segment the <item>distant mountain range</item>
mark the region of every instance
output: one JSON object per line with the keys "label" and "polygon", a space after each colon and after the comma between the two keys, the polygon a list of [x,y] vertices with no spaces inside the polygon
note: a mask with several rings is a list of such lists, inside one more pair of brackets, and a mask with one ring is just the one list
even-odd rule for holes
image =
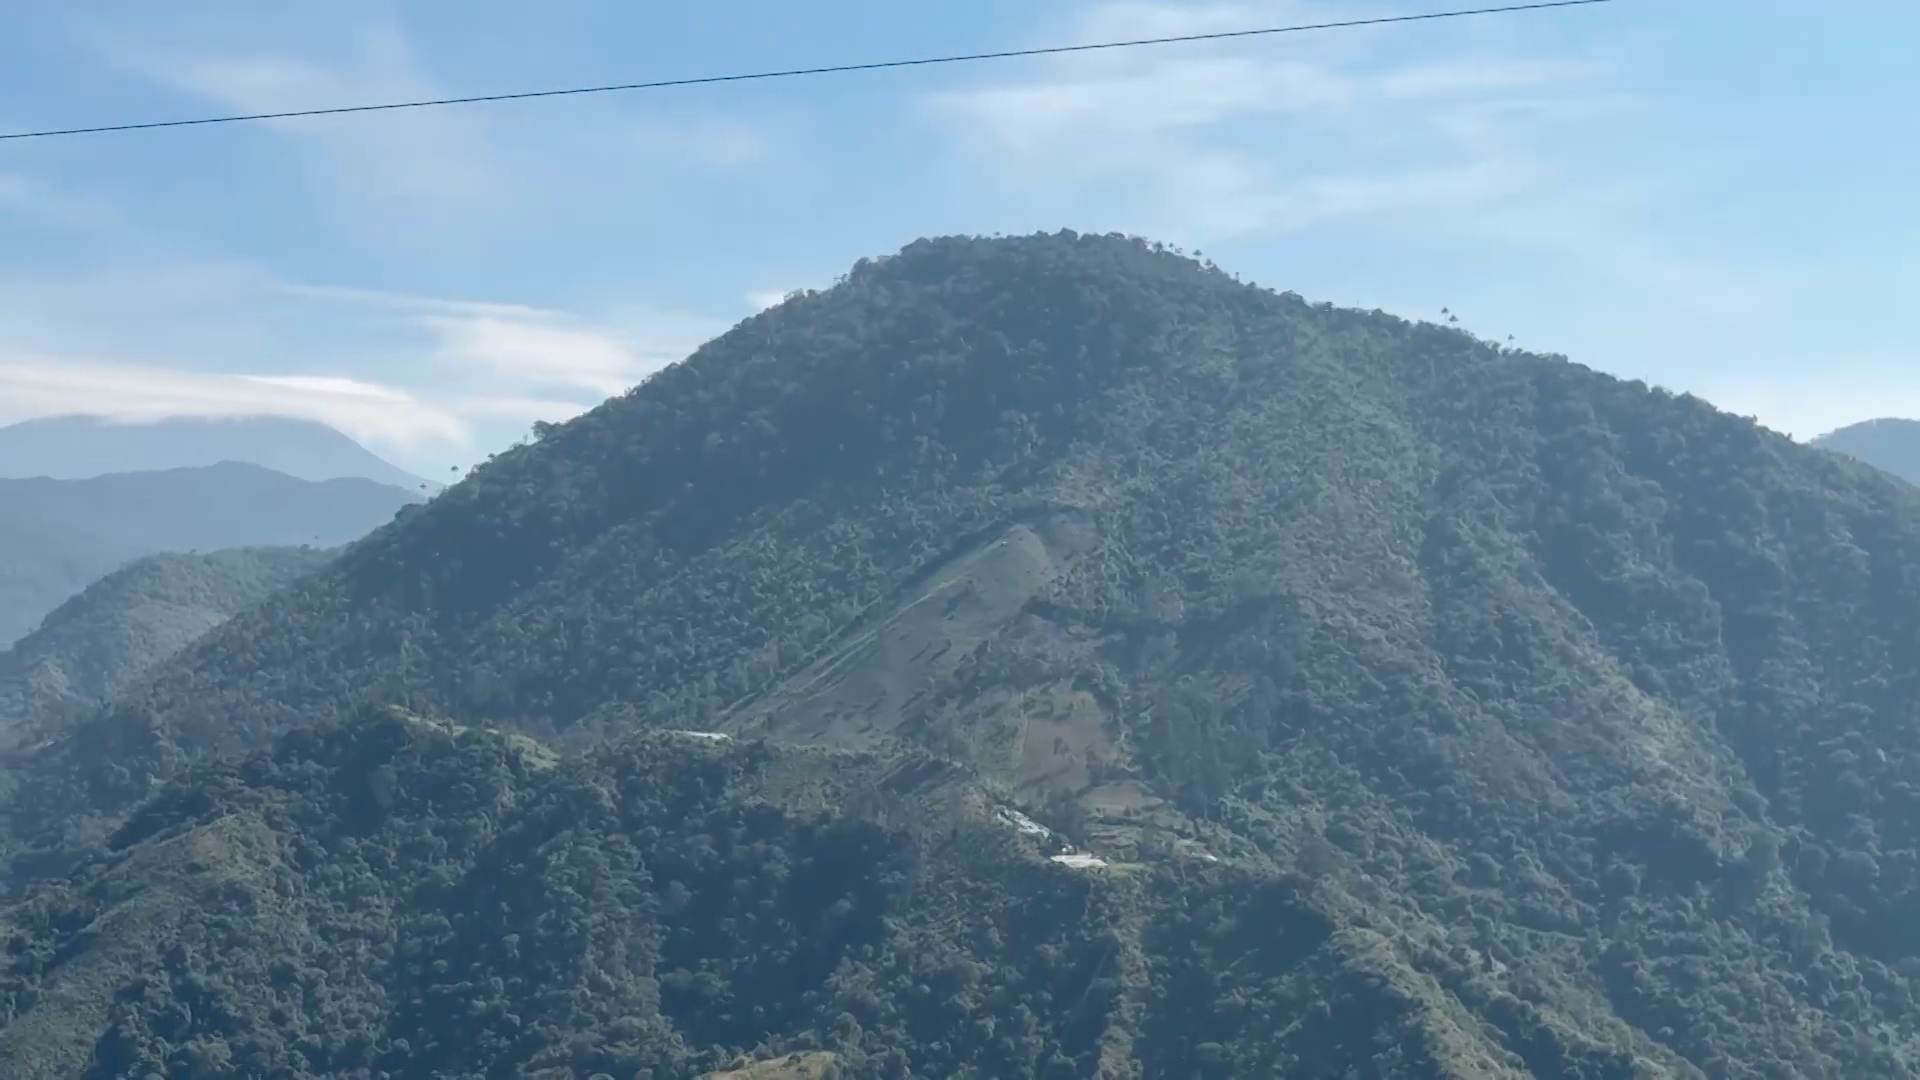
{"label": "distant mountain range", "polygon": [[1813,440],[1814,445],[1850,456],[1916,485],[1920,485],[1920,421],[1910,419],[1882,418],[1862,422],[1842,428]]}
{"label": "distant mountain range", "polygon": [[246,462],[308,481],[362,478],[415,491],[435,491],[442,486],[401,469],[377,456],[346,435],[320,422],[273,416],[223,417],[176,417],[153,421],[130,422],[97,416],[44,417],[0,428],[0,478],[85,479],[115,473],[210,466],[223,462]]}
{"label": "distant mountain range", "polygon": [[253,464],[228,462],[202,467],[119,473],[87,479],[0,479],[0,648],[14,642],[63,601],[129,560],[162,552],[191,552],[255,546],[334,547],[360,538],[421,497],[419,491],[360,478],[308,481]]}

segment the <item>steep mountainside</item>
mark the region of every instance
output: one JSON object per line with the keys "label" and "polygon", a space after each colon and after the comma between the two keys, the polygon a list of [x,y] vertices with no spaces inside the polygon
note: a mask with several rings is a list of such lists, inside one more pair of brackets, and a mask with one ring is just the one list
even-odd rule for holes
{"label": "steep mountainside", "polygon": [[[790,750],[668,733],[628,740],[564,764],[530,740],[381,712],[286,738],[268,753],[196,772],[155,796],[78,872],[4,914],[14,946],[0,963],[0,1058],[20,1080],[92,1075],[695,1077],[783,1080],[830,1076],[1055,1077],[1138,1074],[1200,1078],[1425,1075],[1524,1077],[1523,1059],[1480,1030],[1410,958],[1451,964],[1437,938],[1339,931],[1324,912],[1357,905],[1334,889],[1278,875],[1265,863],[1201,852],[1158,864],[1075,866],[952,766],[920,755]],[[1231,954],[1238,1007],[1315,1019],[1215,1041],[1241,1018],[1213,1013],[1207,970]],[[1604,1069],[1608,1051],[1574,1047],[1569,1061]],[[1461,993],[1494,992],[1463,968]]]}
{"label": "steep mountainside", "polygon": [[1920,485],[1920,420],[1886,418],[1867,421],[1845,427],[1815,439],[1814,444],[1858,459],[1916,485]]}
{"label": "steep mountainside", "polygon": [[[985,1031],[947,1020],[876,1038],[928,1076],[966,1049],[1041,1029],[1061,1050],[1001,1076],[1893,1077],[1917,1074],[1920,873],[1920,490],[1683,398],[1440,328],[1278,296],[1134,240],[1063,236],[922,242],[744,323],[631,393],[516,450],[197,643],[115,707],[18,756],[6,802],[25,913],[57,896],[129,897],[161,870],[105,870],[88,837],[129,828],[176,800],[216,826],[243,791],[194,772],[207,753],[266,749],[285,732],[389,702],[568,742],[639,729],[694,729],[860,756],[929,753],[1104,860],[1094,892],[1115,929],[1095,969],[984,1017]],[[564,1028],[559,996],[493,945],[498,926],[453,918],[452,945],[411,968],[460,981],[461,1009]],[[98,907],[15,916],[39,981],[66,977],[73,1003],[114,1001],[103,964],[144,965],[129,936],[66,940]],[[650,867],[699,835],[736,834],[685,815],[625,817],[579,865]],[[368,884],[336,883],[376,927],[400,918],[414,868],[369,851]],[[826,1035],[847,1021],[754,1000],[753,1025],[692,1043],[740,1048],[767,1031]],[[499,879],[558,891],[587,926],[623,919],[563,861]],[[1074,946],[973,933],[951,919],[982,979],[1009,956],[1069,963]],[[927,974],[862,997],[873,1015],[900,1018],[958,991]],[[970,868],[1038,920],[1054,896],[997,856]],[[634,982],[666,994],[678,970],[721,999],[733,970],[699,951]],[[152,1016],[114,1026],[143,1047],[190,1038],[156,988]],[[245,880],[298,891],[277,869],[300,842],[259,837]],[[902,901],[901,919],[948,920],[947,893],[931,888]],[[327,759],[296,733],[285,769],[320,784]],[[481,807],[451,833],[472,844],[511,817]],[[450,1004],[432,1029],[445,1046],[477,1037]],[[231,935],[240,924],[194,913],[169,933]],[[215,964],[180,986],[253,978],[243,962]],[[795,882],[823,880],[781,839]]]}
{"label": "steep mountainside", "polygon": [[55,416],[0,427],[0,478],[86,479],[112,473],[204,467],[230,461],[256,465],[306,480],[363,478],[413,491],[439,488],[388,463],[336,429],[317,422],[277,416],[189,417],[129,421],[93,416]]}
{"label": "steep mountainside", "polygon": [[308,482],[256,466],[229,462],[209,467],[115,474],[86,480],[0,480],[0,615],[0,647],[13,643],[62,602],[127,561],[159,552],[188,552],[252,546],[337,546],[361,537],[421,497],[416,492],[359,479]]}
{"label": "steep mountainside", "polygon": [[239,611],[252,606],[299,577],[321,567],[334,553],[310,548],[242,548],[200,555],[164,554],[137,559],[91,585],[48,615],[39,628],[0,654],[0,738],[5,738],[30,716],[98,704]]}

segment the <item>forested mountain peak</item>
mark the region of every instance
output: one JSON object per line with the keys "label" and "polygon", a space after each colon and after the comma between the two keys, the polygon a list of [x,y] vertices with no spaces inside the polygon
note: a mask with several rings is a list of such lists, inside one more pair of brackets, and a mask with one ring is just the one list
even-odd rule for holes
{"label": "forested mountain peak", "polygon": [[[1052,948],[1049,983],[978,1000],[1019,1002],[1017,1032],[960,1030],[910,1002],[979,1002],[949,983],[1010,978],[1006,935],[965,937],[969,968],[836,986],[838,1012],[758,1013],[726,987],[745,967],[691,944],[675,967],[634,946],[633,987],[684,970],[730,1025],[723,1034],[619,1029],[669,1076],[718,1065],[715,1055],[842,1054],[853,1074],[1057,1076],[1403,1076],[1901,1076],[1915,1073],[1920,873],[1920,490],[1682,397],[1436,326],[1279,295],[1138,239],[1059,235],[922,241],[744,322],[631,392],[504,455],[168,662],[142,690],[22,756],[11,774],[16,885],[84,890],[92,835],[115,835],[169,796],[209,809],[238,796],[197,769],[232,752],[315,758],[308,725],[347,723],[388,702],[537,740],[570,771],[698,750],[725,761],[826,754],[864,785],[923,760],[981,828],[1060,839],[1080,863],[994,853],[967,865],[1033,906],[1062,895],[1010,868],[1089,871],[1099,945]],[[607,817],[601,868],[734,832],[695,813]],[[611,870],[547,868],[583,920],[667,886]],[[459,988],[529,976],[476,943]],[[507,825],[483,807],[455,813],[460,837]],[[789,838],[754,857],[800,866]],[[490,1068],[529,1060],[502,1042]],[[755,782],[740,797],[786,805]],[[449,1010],[445,1039],[473,1037]],[[947,917],[929,898],[899,909]]]}

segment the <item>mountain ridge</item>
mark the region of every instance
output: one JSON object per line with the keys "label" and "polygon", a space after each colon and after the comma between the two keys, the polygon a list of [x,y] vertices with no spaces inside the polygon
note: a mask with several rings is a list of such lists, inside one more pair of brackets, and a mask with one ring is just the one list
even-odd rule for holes
{"label": "mountain ridge", "polygon": [[[745,322],[631,392],[512,451],[190,647],[108,708],[14,755],[3,800],[18,903],[81,895],[100,846],[167,799],[217,820],[236,794],[233,763],[266,754],[353,793],[314,736],[391,702],[540,745],[562,760],[662,760],[641,747],[700,745],[713,755],[848,755],[848,783],[877,784],[909,760],[1102,862],[1065,902],[1102,912],[1091,948],[1045,938],[1070,976],[1016,1000],[1002,1075],[1149,1077],[1258,1075],[1687,1077],[1915,1075],[1920,936],[1905,917],[1920,890],[1920,671],[1920,491],[1866,465],[1801,446],[1702,402],[1437,327],[1256,289],[1160,247],[1122,237],[1056,236],[921,241]],[[999,1047],[999,1034],[909,1019],[1042,950],[995,945],[982,927],[953,939],[966,965],[834,988],[860,1038],[852,1075],[956,1074],[957,1047]],[[618,870],[707,837],[716,850],[765,790],[687,786],[717,818],[613,815],[573,868],[513,859],[500,878],[537,883],[581,926],[672,891]],[[756,961],[692,950],[684,967],[638,964],[631,986],[706,987],[729,1028],[670,1076],[822,1051],[846,1025],[818,999],[757,1004],[788,1019],[740,1021],[729,979]],[[1046,907],[1062,895],[992,855],[978,902]],[[288,850],[334,851],[316,838],[356,821],[343,806],[271,834]],[[520,971],[491,949],[473,938],[459,994]],[[500,815],[472,807],[433,827],[441,841],[492,834]],[[969,925],[931,889],[899,917]],[[767,956],[794,956],[813,914],[761,939]],[[677,1046],[667,1031],[594,1028],[624,1046]],[[425,772],[448,790],[485,790],[486,771]],[[771,864],[805,866],[797,832],[762,851]],[[440,1045],[474,1047],[479,1036],[449,1011]],[[368,895],[392,897],[405,873],[368,869]],[[487,990],[490,1008],[518,1010],[548,998]],[[508,1040],[468,1071],[525,1062]],[[61,954],[51,928],[29,934],[31,956]],[[85,925],[80,916],[18,915],[33,926]],[[603,807],[592,781],[563,805]]]}
{"label": "mountain ridge", "polygon": [[111,474],[84,480],[0,479],[0,500],[9,510],[0,521],[0,645],[9,644],[30,631],[47,613],[97,579],[132,559],[168,551],[184,553],[247,546],[337,546],[358,538],[422,498],[421,494],[359,478],[307,482],[257,465],[229,462],[212,466]]}

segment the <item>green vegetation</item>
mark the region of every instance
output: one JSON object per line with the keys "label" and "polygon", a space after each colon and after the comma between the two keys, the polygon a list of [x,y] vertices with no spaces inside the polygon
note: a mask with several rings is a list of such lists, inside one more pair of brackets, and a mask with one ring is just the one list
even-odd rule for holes
{"label": "green vegetation", "polygon": [[80,480],[0,479],[0,602],[0,646],[8,646],[33,629],[47,613],[94,581],[134,558],[165,552],[199,552],[247,546],[337,546],[358,539],[422,497],[416,492],[357,479],[308,482],[256,466],[229,462],[213,466],[115,474]]}
{"label": "green vegetation", "polygon": [[921,755],[790,749],[662,734],[628,738],[566,763],[526,739],[420,719],[395,710],[286,736],[274,750],[194,772],[154,796],[65,882],[37,890],[0,920],[10,945],[0,968],[0,1057],[21,1080],[76,1076],[722,1076],[741,1080],[929,1076],[979,1079],[1148,1074],[1178,1077],[1396,1075],[1408,1069],[1519,1077],[1519,1061],[1436,1002],[1439,990],[1383,937],[1337,930],[1319,907],[1336,901],[1306,884],[1204,860],[1162,864],[1127,875],[1055,864],[951,765]]}
{"label": "green vegetation", "polygon": [[50,614],[37,630],[0,653],[0,733],[10,733],[29,718],[100,704],[228,618],[323,565],[333,553],[306,548],[242,548],[201,555],[164,554],[137,559],[94,583]]}
{"label": "green vegetation", "polygon": [[1920,420],[1884,418],[1862,422],[1839,429],[1814,440],[1814,445],[1850,456],[1916,485],[1920,485]]}
{"label": "green vegetation", "polygon": [[[605,1076],[1358,1077],[1893,1077],[1920,1073],[1920,799],[1920,490],[1843,457],[1800,446],[1700,402],[1432,326],[1275,295],[1137,240],[1070,236],[925,241],[751,319],[624,397],[517,448],[169,661],[135,691],[20,754],[8,774],[12,939],[0,1053],[25,1075]],[[475,726],[462,732],[378,710],[391,702]],[[1098,859],[1083,869],[1047,860],[1063,841]]]}

